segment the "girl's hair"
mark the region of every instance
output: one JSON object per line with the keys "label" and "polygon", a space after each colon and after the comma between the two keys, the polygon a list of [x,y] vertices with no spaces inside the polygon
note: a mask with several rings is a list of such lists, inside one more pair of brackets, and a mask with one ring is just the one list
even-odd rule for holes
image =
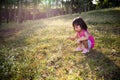
{"label": "girl's hair", "polygon": [[75,29],[75,25],[78,26],[80,26],[82,29],[87,30],[87,26],[85,22],[84,22],[82,18],[78,17],[74,19],[72,24]]}

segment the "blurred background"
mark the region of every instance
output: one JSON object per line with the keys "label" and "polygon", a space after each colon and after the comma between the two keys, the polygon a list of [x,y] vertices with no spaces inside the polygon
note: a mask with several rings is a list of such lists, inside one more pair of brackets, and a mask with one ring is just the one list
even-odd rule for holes
{"label": "blurred background", "polygon": [[0,3],[0,24],[3,23],[8,23],[12,21],[19,23],[22,23],[23,21],[30,20],[34,20],[38,19],[51,17],[61,15],[77,13],[86,12],[91,10],[107,8],[115,7],[120,6],[120,0],[1,0]]}

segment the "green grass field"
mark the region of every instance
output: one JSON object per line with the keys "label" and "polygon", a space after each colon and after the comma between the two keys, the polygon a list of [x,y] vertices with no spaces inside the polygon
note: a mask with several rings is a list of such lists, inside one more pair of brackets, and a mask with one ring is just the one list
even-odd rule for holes
{"label": "green grass field", "polygon": [[[120,35],[119,37],[120,31],[120,8],[112,8],[110,9],[106,9],[91,11],[84,13],[80,14],[76,14],[60,16],[51,18],[32,21],[27,21],[21,24],[14,23],[4,24],[0,27],[0,80],[120,80]],[[65,40],[69,36],[73,36],[75,33],[72,26],[72,21],[75,17],[79,17],[78,16],[82,17],[88,25],[88,29],[92,35],[94,35],[96,41],[95,46],[93,50],[87,54],[83,54],[80,52],[75,52],[75,50],[76,46],[77,46],[75,41]]]}

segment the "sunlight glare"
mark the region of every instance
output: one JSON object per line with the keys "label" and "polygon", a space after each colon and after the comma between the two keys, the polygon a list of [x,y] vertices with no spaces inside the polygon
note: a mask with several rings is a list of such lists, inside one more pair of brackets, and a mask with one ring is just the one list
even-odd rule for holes
{"label": "sunlight glare", "polygon": [[93,0],[92,2],[93,4],[97,4],[99,0]]}

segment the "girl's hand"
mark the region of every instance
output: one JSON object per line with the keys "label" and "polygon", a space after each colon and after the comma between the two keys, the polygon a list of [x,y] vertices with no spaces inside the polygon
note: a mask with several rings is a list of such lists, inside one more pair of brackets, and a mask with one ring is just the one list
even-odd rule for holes
{"label": "girl's hand", "polygon": [[72,37],[68,37],[65,39],[70,39]]}
{"label": "girl's hand", "polygon": [[71,39],[71,37],[67,37],[67,39]]}
{"label": "girl's hand", "polygon": [[87,40],[87,38],[86,37],[82,37],[78,39],[77,40],[78,43],[82,41]]}
{"label": "girl's hand", "polygon": [[81,39],[82,38],[77,39],[77,43],[78,43],[82,40]]}
{"label": "girl's hand", "polygon": [[73,37],[69,37],[66,39],[75,40],[75,38]]}

